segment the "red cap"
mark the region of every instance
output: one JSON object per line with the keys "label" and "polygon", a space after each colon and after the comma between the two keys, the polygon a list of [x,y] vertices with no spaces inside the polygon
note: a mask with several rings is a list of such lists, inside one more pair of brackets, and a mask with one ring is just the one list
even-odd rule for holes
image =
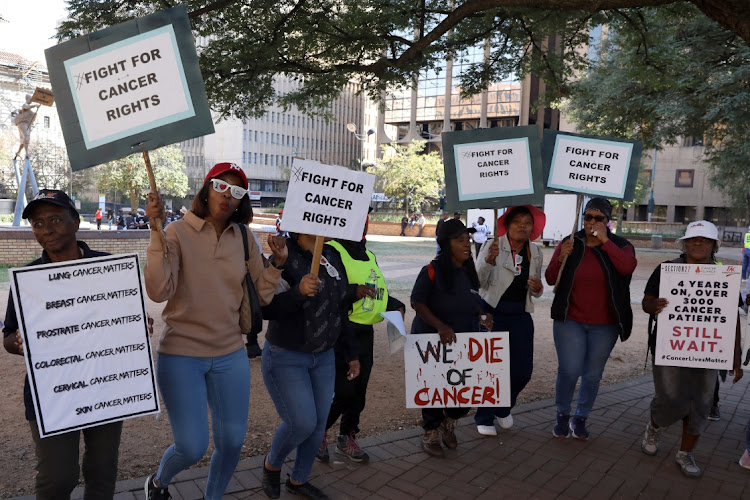
{"label": "red cap", "polygon": [[239,165],[233,163],[225,162],[221,162],[223,163],[218,163],[213,166],[206,176],[204,180],[204,184],[208,182],[210,179],[219,177],[222,174],[229,171],[235,173],[240,176],[243,183],[243,187],[248,190],[248,181],[246,175],[243,170]]}

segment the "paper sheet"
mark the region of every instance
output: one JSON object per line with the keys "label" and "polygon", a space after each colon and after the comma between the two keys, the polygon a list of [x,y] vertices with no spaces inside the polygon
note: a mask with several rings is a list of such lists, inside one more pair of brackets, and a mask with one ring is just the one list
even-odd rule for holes
{"label": "paper sheet", "polygon": [[387,331],[390,350],[391,355],[397,352],[404,346],[406,339],[406,335],[404,322],[400,311],[389,311],[380,313],[387,321]]}

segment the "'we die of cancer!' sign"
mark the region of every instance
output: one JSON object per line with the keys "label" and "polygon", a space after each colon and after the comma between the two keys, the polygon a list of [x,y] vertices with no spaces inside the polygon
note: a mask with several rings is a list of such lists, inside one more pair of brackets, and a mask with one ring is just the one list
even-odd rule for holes
{"label": "'we die of cancer!' sign", "polygon": [[73,170],[79,170],[129,155],[210,133],[214,130],[186,8],[179,6],[83,36],[49,48],[45,51],[51,82],[58,107],[62,130]]}
{"label": "'we die of cancer!' sign", "polygon": [[444,146],[444,163],[446,179],[446,197],[450,208],[486,208],[543,202],[542,170],[538,128],[534,126],[522,127],[496,128],[444,133],[442,138]]}
{"label": "'we die of cancer!' sign", "polygon": [[473,332],[471,333],[456,333],[457,341],[450,345],[443,344],[437,334],[418,334],[408,335],[404,347],[405,368],[406,404],[407,408],[444,407],[502,407],[510,405],[509,344],[507,332]]}
{"label": "'we die of cancer!' sign", "polygon": [[733,364],[740,281],[740,272],[737,266],[687,264],[678,263],[661,263],[659,297],[668,299],[669,303],[658,316],[655,363],[659,365],[732,370]]}
{"label": "'we die of cancer!' sign", "polygon": [[545,169],[548,173],[547,187],[589,195],[628,200],[633,200],[642,148],[642,143],[638,141],[621,140],[602,137],[588,136],[545,130],[543,148],[542,146]]}
{"label": "'we die of cancer!' sign", "polygon": [[25,351],[25,359],[40,436],[45,437],[101,424],[159,412],[159,407],[137,254],[54,263],[11,269],[11,288]]}
{"label": "'we die of cancer!' sign", "polygon": [[294,159],[284,209],[284,216],[281,223],[281,230],[356,241],[361,241],[375,180],[375,175],[346,169],[342,167],[325,165],[314,161]]}

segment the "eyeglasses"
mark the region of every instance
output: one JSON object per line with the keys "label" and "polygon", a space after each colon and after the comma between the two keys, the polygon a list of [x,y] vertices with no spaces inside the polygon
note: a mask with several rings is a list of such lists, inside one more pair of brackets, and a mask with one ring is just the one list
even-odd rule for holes
{"label": "eyeglasses", "polygon": [[589,222],[593,220],[597,222],[603,222],[606,220],[606,216],[603,215],[599,216],[595,216],[591,214],[584,214],[584,221]]}
{"label": "eyeglasses", "polygon": [[232,197],[238,199],[242,199],[245,195],[249,191],[239,186],[232,185],[220,179],[210,179],[214,190],[219,193],[224,193],[229,189]]}

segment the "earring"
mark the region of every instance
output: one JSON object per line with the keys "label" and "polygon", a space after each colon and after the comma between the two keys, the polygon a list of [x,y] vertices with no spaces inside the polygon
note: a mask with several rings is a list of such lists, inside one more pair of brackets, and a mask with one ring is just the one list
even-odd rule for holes
{"label": "earring", "polygon": [[203,198],[205,199],[202,201],[207,202],[207,198]]}

